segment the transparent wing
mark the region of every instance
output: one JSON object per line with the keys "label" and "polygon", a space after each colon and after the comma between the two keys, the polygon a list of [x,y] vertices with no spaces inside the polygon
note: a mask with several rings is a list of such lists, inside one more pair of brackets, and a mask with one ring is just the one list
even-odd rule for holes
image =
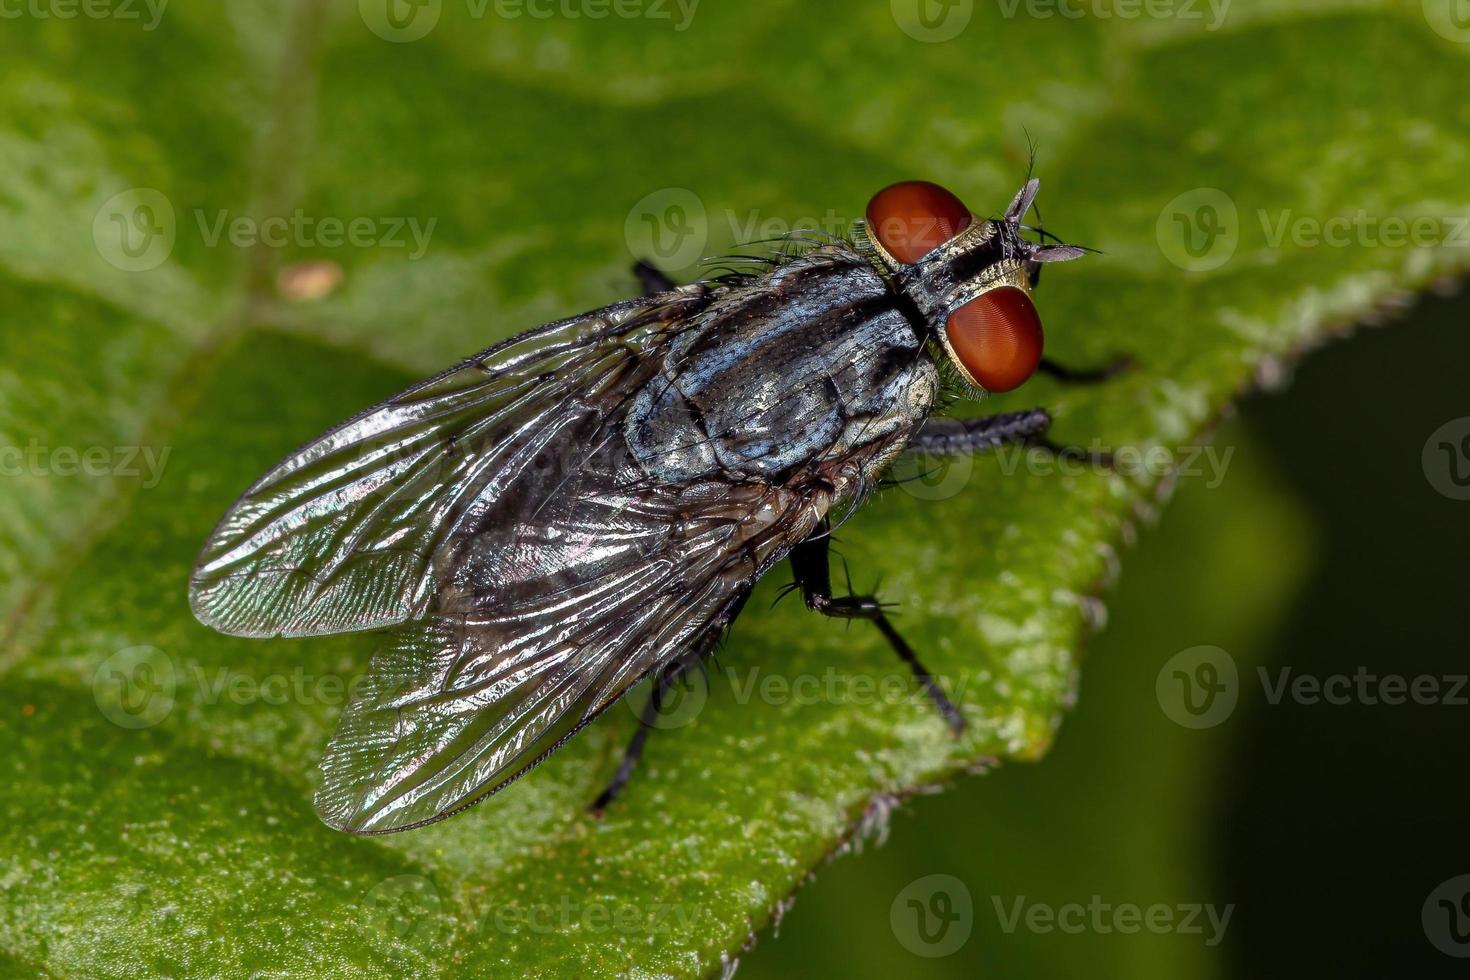
{"label": "transparent wing", "polygon": [[520,335],[414,387],[334,429],[286,458],[253,486],[226,513],[203,548],[191,580],[191,604],[198,620],[223,632],[244,636],[307,635],[384,627],[427,614],[436,580],[434,563],[475,510],[519,482],[547,448],[564,444],[568,428],[612,409],[654,369],[656,358],[641,356],[661,344],[708,301],[708,292],[696,286],[616,305]]}
{"label": "transparent wing", "polygon": [[367,834],[404,830],[448,816],[491,794],[531,768],[648,674],[687,649],[707,630],[718,630],[757,577],[815,527],[828,502],[824,498],[781,486],[715,483],[629,490],[632,458],[581,471],[538,500],[517,494],[503,496],[459,545],[428,622],[399,629],[372,662],[364,685],[354,692],[320,765],[324,781],[315,801],[323,821],[344,831]]}

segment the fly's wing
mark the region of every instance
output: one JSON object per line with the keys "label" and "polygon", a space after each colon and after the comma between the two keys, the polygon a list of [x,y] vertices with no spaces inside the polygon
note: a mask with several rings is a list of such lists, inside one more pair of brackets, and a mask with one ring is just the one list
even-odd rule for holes
{"label": "fly's wing", "polygon": [[564,447],[569,430],[614,403],[656,368],[648,352],[661,346],[709,300],[707,290],[690,288],[617,305],[546,326],[498,345],[354,418],[290,455],[250,488],[227,512],[204,546],[191,579],[190,602],[198,620],[223,632],[243,636],[300,636],[382,627],[425,616],[433,597],[435,557],[485,502],[516,488],[544,450]]}
{"label": "fly's wing", "polygon": [[[640,487],[632,458],[621,449],[603,464],[534,486],[534,494],[504,494],[454,543],[429,621],[399,629],[373,660],[363,685],[355,690],[320,765],[324,780],[315,800],[318,813],[327,824],[352,833],[373,834],[410,829],[460,811],[518,778],[619,698],[639,679],[669,662],[711,630],[720,630],[757,577],[815,527],[828,502],[819,494],[756,484],[694,483],[676,487]],[[576,434],[595,441],[603,435],[590,426]]]}
{"label": "fly's wing", "polygon": [[435,821],[477,801],[526,771],[648,675],[725,621],[756,578],[816,526],[827,506],[829,490],[718,481],[651,486],[621,435],[632,396],[656,377],[668,343],[710,302],[709,290],[686,289],[617,306],[520,336],[394,398],[293,453],[233,505],[205,546],[191,583],[191,601],[200,620],[227,632],[249,636],[302,635],[397,625],[356,686],[322,761],[316,806],[325,823],[353,833],[386,833]]}

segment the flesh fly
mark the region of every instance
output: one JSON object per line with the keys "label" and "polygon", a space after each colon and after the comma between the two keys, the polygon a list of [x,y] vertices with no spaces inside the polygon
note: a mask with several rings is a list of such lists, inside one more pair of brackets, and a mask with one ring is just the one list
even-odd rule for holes
{"label": "flesh fly", "polygon": [[[966,454],[1016,442],[1043,443],[1050,418],[1041,409],[966,420],[932,419],[945,363],[978,392],[1011,390],[1039,370],[1085,380],[1042,358],[1043,328],[1031,294],[1042,264],[1079,258],[1083,248],[1026,237],[1037,180],[1029,180],[1000,218],[978,218],[946,189],[917,180],[879,191],[851,236],[781,251],[762,267],[676,288],[640,263],[648,295],[540,327],[492,347],[349,420],[289,455],[243,494],[208,537],[190,583],[191,605],[198,620],[225,633],[259,638],[391,629],[346,708],[322,759],[316,808],[327,825],[370,835],[416,828],[462,811],[525,774],[650,674],[656,678],[644,721],[651,722],[669,685],[711,652],[763,574],[788,556],[807,606],[824,615],[872,620],[906,662],[951,729],[965,720],[889,622],[875,596],[833,596],[828,571],[829,524],[835,508],[856,506],[901,453]],[[628,778],[650,728],[645,723],[594,809],[605,807]]]}

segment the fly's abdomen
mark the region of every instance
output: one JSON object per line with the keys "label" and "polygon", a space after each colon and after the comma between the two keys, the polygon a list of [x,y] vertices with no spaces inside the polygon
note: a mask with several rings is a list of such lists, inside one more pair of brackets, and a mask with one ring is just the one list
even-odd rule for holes
{"label": "fly's abdomen", "polygon": [[887,285],[859,255],[843,247],[829,245],[721,297],[702,314],[700,326],[682,335],[665,356],[661,371],[638,394],[623,427],[630,449],[649,476],[661,482],[681,482],[712,475],[771,482],[804,467],[812,468],[862,444],[893,436],[897,430],[917,423],[933,401],[933,368],[912,326],[896,309]]}

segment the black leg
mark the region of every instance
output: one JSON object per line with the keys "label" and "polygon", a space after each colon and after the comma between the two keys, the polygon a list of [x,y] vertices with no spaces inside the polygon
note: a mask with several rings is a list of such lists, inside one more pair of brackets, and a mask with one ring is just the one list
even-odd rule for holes
{"label": "black leg", "polygon": [[594,816],[600,816],[626,785],[640,758],[649,733],[655,724],[666,692],[683,671],[685,665],[683,661],[676,661],[660,672],[654,684],[652,694],[640,713],[639,725],[625,751],[618,769],[610,781],[587,809]]}
{"label": "black leg", "polygon": [[667,692],[682,675],[698,666],[710,653],[743,607],[750,594],[747,590],[708,629],[691,647],[687,652],[670,661],[657,675],[650,698],[640,711],[640,723],[626,749],[618,769],[611,780],[588,808],[591,815],[599,817],[626,785],[639,761],[649,734],[655,725]]}
{"label": "black leg", "polygon": [[[1129,370],[1134,366],[1131,357],[1122,356],[1099,368],[1077,369],[1068,367],[1048,358],[1042,357],[1038,370],[1042,373],[1064,383],[1083,384],[1091,384],[1103,382]],[[1037,262],[1027,262],[1030,284],[1033,290],[1038,286],[1041,274],[1042,264]]]}
{"label": "black leg", "polygon": [[651,295],[674,289],[676,284],[659,269],[644,260],[640,260],[634,263],[633,273],[638,279],[644,295]]}
{"label": "black leg", "polygon": [[1113,454],[1053,443],[1046,435],[1051,423],[1051,416],[1043,408],[969,419],[933,418],[926,421],[904,450],[905,454],[936,456],[968,455],[996,449],[1008,445],[1029,445],[1052,453],[1062,458],[1085,461],[1107,468],[1113,467]]}
{"label": "black leg", "polygon": [[961,734],[966,726],[963,715],[949,699],[909,646],[891,625],[876,596],[848,596],[834,597],[831,592],[828,553],[831,540],[825,523],[815,533],[792,550],[790,558],[797,583],[801,589],[807,606],[825,616],[850,619],[864,619],[873,622],[897,654],[910,668],[926,694],[941,714],[954,734]]}
{"label": "black leg", "polygon": [[1028,410],[969,419],[933,418],[927,419],[905,449],[905,453],[937,456],[966,455],[994,449],[1007,445],[1031,443],[1043,437],[1053,421],[1044,409]]}
{"label": "black leg", "polygon": [[1047,358],[1042,358],[1038,370],[1042,373],[1064,383],[1081,384],[1092,384],[1104,382],[1129,370],[1134,366],[1131,358],[1124,356],[1116,359],[1110,363],[1099,368],[1083,369],[1071,368]]}

